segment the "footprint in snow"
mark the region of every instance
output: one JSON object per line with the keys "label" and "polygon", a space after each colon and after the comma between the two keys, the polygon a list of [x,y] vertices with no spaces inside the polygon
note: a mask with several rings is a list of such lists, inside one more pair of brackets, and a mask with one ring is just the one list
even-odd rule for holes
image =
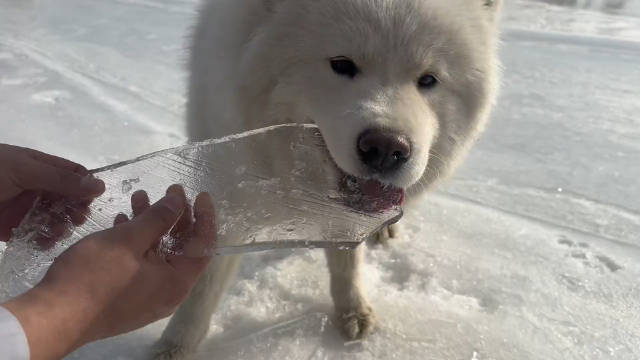
{"label": "footprint in snow", "polygon": [[611,257],[598,253],[593,250],[591,250],[589,244],[584,242],[575,242],[564,235],[562,235],[558,238],[557,242],[568,249],[570,258],[580,262],[585,266],[596,269],[605,270],[614,273],[624,268],[618,264]]}

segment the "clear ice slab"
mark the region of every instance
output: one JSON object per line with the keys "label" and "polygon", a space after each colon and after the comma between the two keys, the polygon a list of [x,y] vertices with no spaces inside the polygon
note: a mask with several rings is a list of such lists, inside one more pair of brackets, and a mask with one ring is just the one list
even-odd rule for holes
{"label": "clear ice slab", "polygon": [[[175,183],[182,184],[189,199],[204,191],[211,193],[216,212],[217,238],[215,247],[202,254],[182,254],[171,245],[175,241],[166,235],[159,250],[187,256],[219,255],[286,248],[352,248],[373,235],[383,227],[397,221],[403,214],[397,192],[382,191],[373,196],[362,193],[358,180],[344,174],[334,164],[318,129],[313,125],[285,124],[161,151],[91,171],[106,183],[106,192],[92,203],[82,225],[74,226],[69,210],[74,206],[62,199],[54,202],[39,200],[15,233],[0,263],[0,284],[15,293],[35,284],[56,256],[80,239],[92,233],[112,227],[116,214],[130,212],[130,196],[137,190],[145,190],[153,203],[165,195],[166,188]],[[64,231],[60,232],[52,223],[64,224]],[[42,242],[50,244],[49,248],[43,249]]]}

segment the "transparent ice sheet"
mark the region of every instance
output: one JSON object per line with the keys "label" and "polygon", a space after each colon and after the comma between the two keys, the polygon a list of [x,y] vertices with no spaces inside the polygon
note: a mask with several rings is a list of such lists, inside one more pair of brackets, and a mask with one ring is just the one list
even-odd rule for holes
{"label": "transparent ice sheet", "polygon": [[[153,203],[161,198],[169,185],[176,183],[183,185],[189,199],[193,199],[198,193],[206,191],[211,194],[214,202],[218,232],[216,246],[205,254],[181,254],[189,256],[218,255],[282,248],[315,247],[319,248],[332,247],[348,248],[359,244],[384,226],[398,220],[402,212],[401,207],[388,205],[391,200],[362,195],[354,182],[337,169],[330,157],[317,128],[312,125],[286,124],[157,152],[129,161],[94,170],[92,174],[106,182],[106,192],[92,203],[83,225],[74,226],[66,211],[70,205],[62,201],[46,204],[43,200],[36,204],[23,224],[15,231],[0,267],[0,273],[4,278],[8,272],[18,277],[25,275],[32,276],[35,268],[46,266],[62,251],[86,235],[111,227],[117,213],[130,213],[130,196],[137,190],[145,190]],[[52,218],[65,221],[67,231],[61,236],[53,231],[51,226]],[[176,253],[171,244],[175,240],[166,235],[161,248],[165,251]],[[41,246],[43,239],[54,246],[44,251]]]}

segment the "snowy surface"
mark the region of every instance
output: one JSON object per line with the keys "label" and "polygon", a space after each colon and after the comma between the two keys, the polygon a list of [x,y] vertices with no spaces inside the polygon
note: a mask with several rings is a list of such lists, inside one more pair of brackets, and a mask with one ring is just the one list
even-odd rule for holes
{"label": "snowy surface", "polygon": [[[237,282],[212,320],[212,330],[199,355],[202,359],[492,359],[640,359],[640,185],[640,100],[640,1],[628,0],[625,9],[600,11],[602,1],[593,1],[590,9],[561,7],[541,2],[517,0],[507,6],[501,55],[504,67],[503,92],[489,130],[455,178],[406,215],[404,237],[389,248],[369,251],[365,274],[368,293],[380,319],[380,329],[366,341],[345,344],[332,324],[327,274],[321,250],[281,251],[247,256]],[[122,0],[100,1],[66,0],[0,0],[0,142],[24,145],[71,158],[93,168],[185,142],[182,122],[187,34],[195,16],[195,0]],[[140,359],[165,326],[163,321],[135,333],[87,346],[68,358],[73,359]]]}

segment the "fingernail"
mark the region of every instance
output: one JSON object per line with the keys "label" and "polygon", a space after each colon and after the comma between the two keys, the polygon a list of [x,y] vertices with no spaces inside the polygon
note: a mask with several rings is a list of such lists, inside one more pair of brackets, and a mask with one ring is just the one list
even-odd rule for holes
{"label": "fingernail", "polygon": [[102,193],[104,190],[104,183],[100,180],[96,178],[91,175],[87,175],[82,178],[80,186],[93,194]]}
{"label": "fingernail", "polygon": [[178,195],[171,193],[166,195],[164,203],[171,211],[177,214],[181,212],[183,209],[184,205],[182,200]]}

